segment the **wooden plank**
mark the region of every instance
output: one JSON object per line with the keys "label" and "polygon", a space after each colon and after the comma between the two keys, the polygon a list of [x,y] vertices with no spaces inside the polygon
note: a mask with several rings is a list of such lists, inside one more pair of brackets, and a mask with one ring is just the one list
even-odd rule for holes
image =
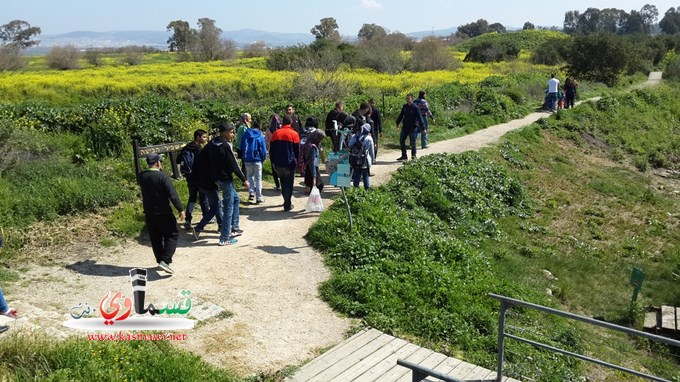
{"label": "wooden plank", "polygon": [[368,329],[360,332],[351,337],[301,368],[298,372],[286,380],[290,382],[302,382],[307,381],[339,360],[346,357],[356,349],[361,347],[380,336],[383,333],[374,329]]}
{"label": "wooden plank", "polygon": [[491,371],[485,368],[478,366],[475,365],[469,372],[460,378],[460,379],[467,380],[485,380],[488,375],[493,373],[495,376],[495,372],[491,372]]}
{"label": "wooden plank", "polygon": [[388,356],[361,375],[354,379],[353,381],[360,382],[375,382],[380,378],[390,372],[392,368],[398,367],[401,368],[403,367],[396,365],[397,359],[405,359],[410,356],[421,348],[414,344],[406,342],[406,345],[396,351]]}
{"label": "wooden plank", "polygon": [[462,361],[449,373],[449,374],[459,379],[464,379],[464,376],[468,374],[474,369],[475,365]]}
{"label": "wooden plank", "polygon": [[657,326],[658,313],[655,309],[654,311],[646,312],[643,327],[646,329],[655,329]]}
{"label": "wooden plank", "polygon": [[[408,375],[410,376],[410,369],[404,367],[396,364],[396,359],[394,365],[387,373],[382,376],[378,378],[375,382],[393,382],[401,379],[403,376]],[[419,363],[434,353],[433,351],[425,348],[419,347],[418,350],[413,353],[405,359],[415,363]]]}
{"label": "wooden plank", "polygon": [[676,307],[675,311],[676,313],[676,331],[680,331],[680,307]]}
{"label": "wooden plank", "polygon": [[383,334],[367,344],[353,351],[348,355],[338,360],[328,367],[307,380],[314,381],[325,382],[333,380],[337,376],[382,347],[393,341],[395,337],[385,334]]}
{"label": "wooden plank", "polygon": [[390,356],[409,343],[407,341],[393,337],[394,339],[386,345],[380,348],[348,369],[344,372],[334,377],[333,381],[344,382],[354,380],[383,361]]}
{"label": "wooden plank", "polygon": [[661,328],[664,330],[669,330],[673,331],[677,330],[676,325],[675,308],[670,306],[662,306],[661,311]]}

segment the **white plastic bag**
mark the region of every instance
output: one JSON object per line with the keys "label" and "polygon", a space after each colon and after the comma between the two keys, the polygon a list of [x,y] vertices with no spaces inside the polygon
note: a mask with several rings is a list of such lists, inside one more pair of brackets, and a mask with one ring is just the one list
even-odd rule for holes
{"label": "white plastic bag", "polygon": [[324,210],[324,208],[319,189],[315,186],[313,186],[310,194],[306,204],[305,210],[308,212],[313,212],[311,211],[319,212]]}

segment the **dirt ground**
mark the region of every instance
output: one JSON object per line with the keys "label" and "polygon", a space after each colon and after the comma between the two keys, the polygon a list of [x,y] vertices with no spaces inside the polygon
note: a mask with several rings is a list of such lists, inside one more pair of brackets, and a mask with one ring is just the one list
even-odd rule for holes
{"label": "dirt ground", "polygon": [[[223,309],[227,312],[201,322],[193,329],[186,331],[188,338],[176,345],[200,355],[209,362],[245,375],[273,372],[289,365],[297,365],[313,357],[321,350],[341,342],[354,323],[351,319],[340,316],[318,297],[318,286],[330,276],[321,255],[308,245],[304,237],[320,214],[304,212],[305,197],[302,193],[302,178],[296,178],[293,212],[282,211],[282,198],[269,187],[264,191],[265,203],[258,205],[241,204],[241,227],[245,232],[235,246],[218,247],[216,225],[209,226],[199,241],[194,242],[190,233],[182,229],[178,249],[173,262],[174,275],[170,276],[157,269],[147,237],[141,243],[129,241],[107,248],[99,245],[94,232],[89,239],[74,245],[61,245],[56,238],[54,245],[41,248],[26,248],[27,252],[51,259],[50,265],[26,264],[19,269],[20,280],[7,288],[10,305],[21,313],[17,321],[0,316],[0,324],[9,323],[16,330],[45,332],[48,336],[62,338],[71,335],[84,336],[88,333],[64,327],[63,322],[71,318],[68,310],[82,302],[96,307],[109,289],[131,295],[129,269],[136,267],[148,268],[147,300],[162,305],[174,302],[182,290],[190,290],[193,304],[190,315],[217,314]],[[441,152],[456,153],[478,149],[496,142],[505,133],[529,124],[548,115],[544,113],[534,113],[522,119],[491,127],[460,138],[430,144],[430,148],[419,151],[419,156]],[[385,183],[401,163],[396,161],[399,152],[381,150],[370,181],[375,184]],[[326,206],[338,192],[338,188],[329,187],[322,193]]]}

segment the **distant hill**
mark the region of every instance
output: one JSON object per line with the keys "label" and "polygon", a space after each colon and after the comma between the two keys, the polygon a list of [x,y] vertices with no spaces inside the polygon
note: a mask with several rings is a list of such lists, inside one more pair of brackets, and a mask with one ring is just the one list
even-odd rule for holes
{"label": "distant hill", "polygon": [[[107,47],[112,48],[133,45],[143,45],[167,50],[167,41],[172,33],[165,31],[113,31],[105,32],[75,31],[63,34],[39,36],[40,43],[38,47],[31,49],[28,53],[38,53],[43,52],[54,46],[72,44],[81,49],[99,47]],[[234,40],[241,47],[257,41],[263,41],[269,46],[288,46],[300,43],[310,43],[315,39],[310,33],[283,33],[269,32],[251,29],[242,29],[233,31],[222,32],[222,38]]]}

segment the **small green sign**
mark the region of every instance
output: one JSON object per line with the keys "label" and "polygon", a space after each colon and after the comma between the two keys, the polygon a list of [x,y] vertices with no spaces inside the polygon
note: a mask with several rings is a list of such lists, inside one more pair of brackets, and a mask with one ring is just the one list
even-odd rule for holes
{"label": "small green sign", "polygon": [[634,267],[629,281],[630,285],[634,288],[633,291],[632,300],[634,303],[637,299],[637,296],[642,286],[644,279],[644,274],[643,270]]}

